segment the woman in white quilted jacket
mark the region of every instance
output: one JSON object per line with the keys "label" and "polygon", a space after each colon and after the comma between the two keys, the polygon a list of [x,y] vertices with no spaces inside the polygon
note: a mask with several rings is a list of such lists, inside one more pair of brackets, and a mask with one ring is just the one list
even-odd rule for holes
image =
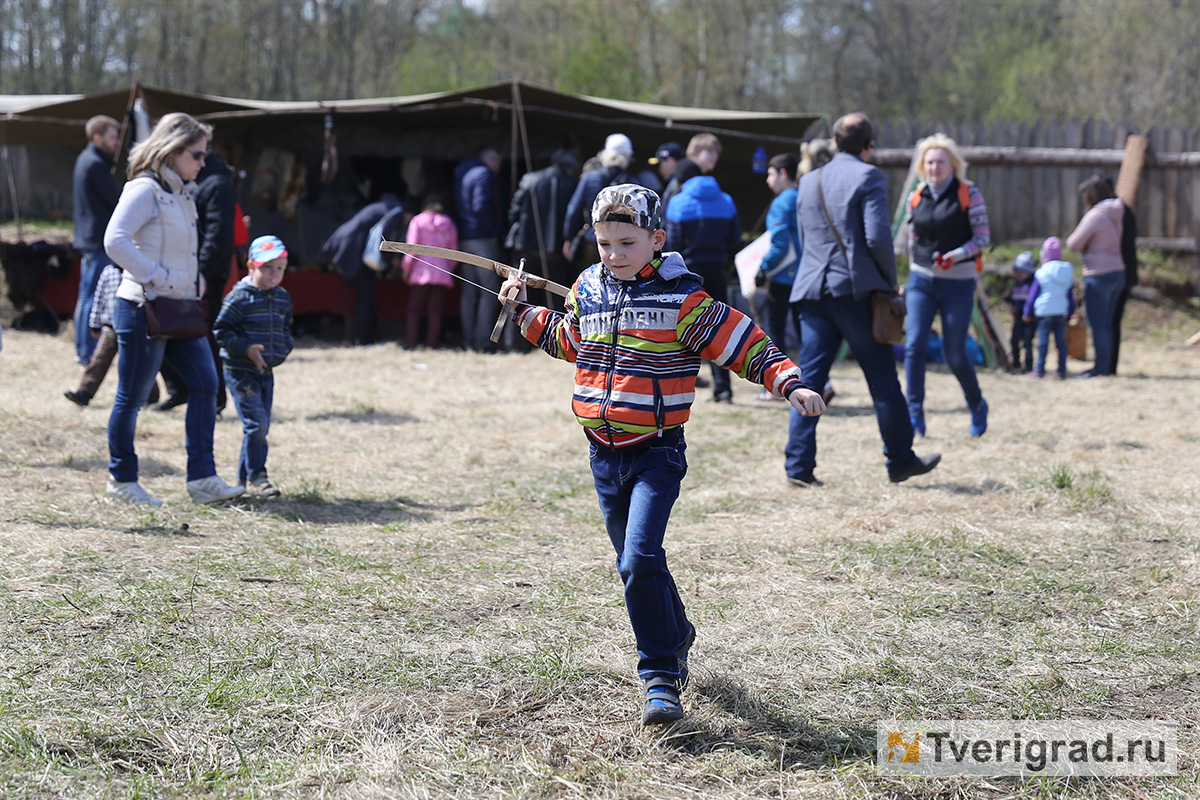
{"label": "woman in white quilted jacket", "polygon": [[137,417],[165,357],[187,384],[189,400],[185,418],[188,493],[195,504],[220,502],[241,495],[245,488],[228,486],[216,473],[213,454],[217,377],[212,354],[206,339],[148,339],[145,302],[160,297],[176,299],[199,299],[204,294],[204,280],[199,271],[197,214],[194,200],[195,178],[204,163],[212,129],[185,113],[171,113],[163,117],[146,140],[136,145],[129,154],[129,179],[104,235],[105,251],[123,271],[112,319],[118,339],[118,386],[108,426],[109,474],[106,491],[111,499],[135,504],[162,505],[162,501],[150,495],[138,481],[138,460],[134,445]]}

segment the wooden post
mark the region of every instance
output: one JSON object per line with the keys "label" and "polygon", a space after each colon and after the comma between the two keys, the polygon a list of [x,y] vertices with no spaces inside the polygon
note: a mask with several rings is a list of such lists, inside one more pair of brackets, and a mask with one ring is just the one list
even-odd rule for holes
{"label": "wooden post", "polygon": [[1144,135],[1132,134],[1127,137],[1124,158],[1121,165],[1116,187],[1116,195],[1129,207],[1136,210],[1136,198],[1150,140]]}

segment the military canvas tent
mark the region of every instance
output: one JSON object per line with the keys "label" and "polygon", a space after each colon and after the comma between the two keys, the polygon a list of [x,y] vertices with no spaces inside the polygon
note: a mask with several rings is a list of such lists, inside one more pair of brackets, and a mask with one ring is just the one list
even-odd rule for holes
{"label": "military canvas tent", "polygon": [[[642,166],[660,142],[673,140],[685,145],[694,132],[711,131],[720,137],[725,149],[715,175],[740,206],[745,226],[752,227],[772,197],[761,176],[750,168],[755,150],[795,152],[818,115],[701,109],[622,101],[563,93],[519,81],[459,91],[394,97],[327,101],[263,101],[175,92],[138,85],[125,90],[87,96],[73,95],[0,97],[0,144],[57,151],[28,159],[23,183],[42,198],[18,198],[30,212],[69,214],[70,166],[85,141],[81,128],[89,117],[103,113],[125,121],[137,95],[152,118],[171,111],[186,111],[215,126],[214,146],[245,174],[239,195],[256,231],[269,230],[299,243],[300,257],[311,262],[322,239],[358,206],[380,191],[402,185],[414,194],[448,193],[453,165],[487,143],[507,154],[506,176],[510,182],[528,169],[526,151],[534,169],[543,165],[554,147],[571,146],[585,159],[600,149],[607,134],[620,130],[633,140],[636,158]],[[336,139],[337,174],[322,176],[327,121]]]}

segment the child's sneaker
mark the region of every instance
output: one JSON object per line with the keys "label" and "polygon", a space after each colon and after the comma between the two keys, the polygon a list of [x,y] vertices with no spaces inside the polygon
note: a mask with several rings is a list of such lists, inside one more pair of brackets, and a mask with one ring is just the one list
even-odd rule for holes
{"label": "child's sneaker", "polygon": [[137,481],[129,482],[117,482],[110,476],[107,481],[106,490],[108,499],[131,504],[141,504],[153,506],[163,506],[163,501],[149,495]]}
{"label": "child's sneaker", "polygon": [[1030,372],[1027,377],[1031,379],[1041,379],[1044,377],[1044,373],[1040,371],[1035,370]]}
{"label": "child's sneaker", "polygon": [[187,482],[187,489],[194,504],[210,504],[225,501],[242,495],[245,491],[245,487],[239,486],[229,486],[217,474],[204,478]]}
{"label": "child's sneaker", "polygon": [[246,492],[248,496],[261,499],[269,499],[277,497],[281,494],[280,490],[272,485],[266,476],[262,476],[251,482],[246,488]]}
{"label": "child's sneaker", "polygon": [[642,721],[642,725],[664,724],[681,719],[684,715],[676,682],[666,678],[653,678],[646,681],[644,685],[645,702]]}
{"label": "child's sneaker", "polygon": [[1056,371],[1055,375],[1055,379],[1060,380],[1066,380],[1066,371]]}

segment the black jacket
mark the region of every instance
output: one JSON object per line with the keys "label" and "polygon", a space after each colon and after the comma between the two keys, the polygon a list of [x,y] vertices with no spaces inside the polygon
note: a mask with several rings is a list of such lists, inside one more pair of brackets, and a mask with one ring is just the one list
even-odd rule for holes
{"label": "black jacket", "polygon": [[[541,248],[552,254],[561,251],[563,243],[563,227],[568,205],[578,182],[559,165],[553,165],[544,169],[529,173],[523,176],[513,197],[508,216],[510,227],[504,244],[507,248],[523,251],[539,251],[538,233],[540,224]],[[537,219],[533,216],[536,203]]]}
{"label": "black jacket", "polygon": [[217,284],[223,287],[229,276],[234,252],[234,231],[235,197],[230,168],[217,153],[209,153],[205,160],[205,165],[197,177],[198,191],[196,197],[199,233],[199,269],[210,285]]}
{"label": "black jacket", "polygon": [[111,158],[93,143],[89,143],[80,154],[75,163],[73,177],[74,246],[83,251],[102,250],[105,231],[121,193],[111,173],[113,163]]}

